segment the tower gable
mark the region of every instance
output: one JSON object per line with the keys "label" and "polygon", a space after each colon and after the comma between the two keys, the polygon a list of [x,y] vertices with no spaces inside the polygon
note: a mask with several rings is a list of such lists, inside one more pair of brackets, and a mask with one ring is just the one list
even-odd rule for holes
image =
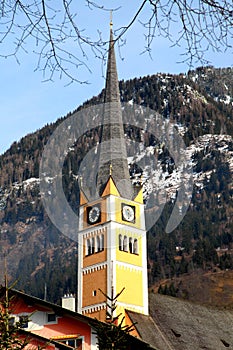
{"label": "tower gable", "polygon": [[120,194],[115,184],[111,175],[110,175],[107,183],[103,191],[102,196],[102,197],[110,195],[114,195],[115,196],[120,197]]}
{"label": "tower gable", "polygon": [[80,205],[83,205],[88,203],[88,200],[86,196],[82,190],[80,190]]}
{"label": "tower gable", "polygon": [[134,199],[134,201],[142,204],[144,203],[143,198],[143,191],[142,187],[141,187],[136,196]]}

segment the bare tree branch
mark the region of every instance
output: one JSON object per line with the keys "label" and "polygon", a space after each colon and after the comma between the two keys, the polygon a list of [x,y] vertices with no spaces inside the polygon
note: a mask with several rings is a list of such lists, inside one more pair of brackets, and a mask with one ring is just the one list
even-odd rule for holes
{"label": "bare tree branch", "polygon": [[[24,53],[34,52],[38,57],[36,70],[42,70],[45,78],[52,80],[57,73],[61,77],[65,76],[71,82],[87,83],[86,79],[82,80],[79,76],[83,67],[89,74],[91,70],[88,61],[90,54],[101,60],[105,59],[108,46],[107,41],[102,39],[101,32],[96,28],[98,35],[97,40],[87,36],[79,24],[80,15],[78,5],[72,0],[59,0],[55,2],[48,0],[0,0],[0,57],[5,57],[13,56],[19,63],[22,51]],[[206,63],[205,56],[207,50],[222,51],[232,49],[233,29],[233,2],[225,0],[142,0],[140,5],[135,8],[135,13],[124,26],[115,29],[116,41],[121,45],[125,43],[124,38],[128,30],[133,27],[136,22],[140,21],[145,38],[144,50],[142,45],[142,53],[147,52],[152,56],[152,44],[156,37],[164,37],[173,45],[185,47],[183,54],[182,62],[187,62],[191,64],[196,61],[201,64]],[[104,6],[103,3],[89,0],[85,0],[86,8],[91,11],[108,11],[112,10]],[[121,8],[112,9],[117,13]],[[142,21],[143,14],[147,19]],[[125,8],[123,3],[121,10]],[[4,51],[5,46],[9,49]]]}

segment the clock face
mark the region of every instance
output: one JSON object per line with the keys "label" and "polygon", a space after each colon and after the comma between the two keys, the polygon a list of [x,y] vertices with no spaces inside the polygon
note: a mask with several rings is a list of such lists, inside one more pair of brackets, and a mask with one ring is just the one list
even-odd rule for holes
{"label": "clock face", "polygon": [[122,204],[122,220],[129,222],[135,222],[135,207],[130,205],[124,204]]}
{"label": "clock face", "polygon": [[100,222],[101,216],[101,214],[100,205],[95,205],[91,207],[88,207],[87,210],[87,220],[89,224],[94,224]]}

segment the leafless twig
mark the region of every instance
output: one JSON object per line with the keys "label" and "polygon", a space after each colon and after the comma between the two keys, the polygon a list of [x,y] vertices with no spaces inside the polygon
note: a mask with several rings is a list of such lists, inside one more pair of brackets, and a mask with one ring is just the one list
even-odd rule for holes
{"label": "leafless twig", "polygon": [[[80,28],[79,21],[78,4],[71,0],[62,0],[54,2],[50,0],[0,0],[0,57],[14,56],[20,62],[21,51],[26,52],[32,51],[38,55],[36,70],[42,70],[46,79],[52,80],[58,72],[61,77],[66,76],[70,82],[76,81],[80,83],[87,83],[86,79],[78,79],[81,67],[86,69],[87,73],[91,71],[88,60],[90,54],[102,60],[106,57],[108,45],[102,38],[101,32],[98,30],[98,38],[94,40],[85,34],[84,30]],[[161,36],[169,40],[172,45],[185,46],[182,61],[192,63],[196,60],[200,63],[205,63],[205,52],[211,48],[216,51],[222,51],[232,48],[233,30],[233,2],[225,0],[142,0],[140,5],[135,9],[135,13],[123,27],[115,28],[116,40],[121,46],[124,42],[124,36],[137,20],[141,23],[143,32],[145,36],[145,46],[142,52],[147,52],[152,56],[151,49],[153,40],[157,37]],[[111,9],[105,7],[101,2],[85,0],[85,4],[90,11],[110,11]],[[141,20],[143,14],[147,16],[147,20]],[[119,11],[118,7],[112,11]],[[121,10],[125,8],[123,3]],[[7,46],[8,51],[3,50]],[[73,75],[74,69],[77,74]]]}

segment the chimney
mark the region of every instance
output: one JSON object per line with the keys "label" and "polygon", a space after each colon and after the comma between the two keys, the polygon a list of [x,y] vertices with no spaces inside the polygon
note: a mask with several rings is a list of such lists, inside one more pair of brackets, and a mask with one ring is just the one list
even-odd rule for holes
{"label": "chimney", "polygon": [[76,310],[75,303],[75,297],[71,294],[65,294],[62,298],[62,307],[67,309],[71,311],[75,311]]}

